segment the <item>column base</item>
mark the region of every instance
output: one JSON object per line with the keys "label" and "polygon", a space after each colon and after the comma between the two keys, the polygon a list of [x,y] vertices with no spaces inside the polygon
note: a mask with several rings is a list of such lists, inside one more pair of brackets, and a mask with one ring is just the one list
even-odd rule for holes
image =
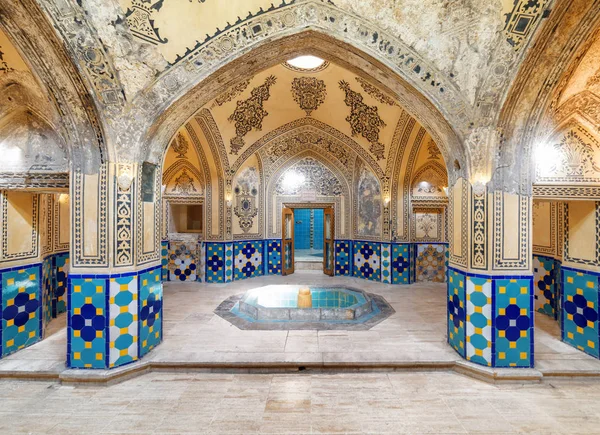
{"label": "column base", "polygon": [[530,368],[534,366],[533,289],[533,275],[486,275],[470,273],[450,267],[448,279],[448,342],[462,357],[471,362],[490,367],[505,367]]}
{"label": "column base", "polygon": [[90,369],[106,369],[118,367],[139,360],[162,341],[162,310],[163,294],[161,274],[162,265],[158,265],[147,269],[123,274],[69,275],[68,291],[67,366],[71,368]]}

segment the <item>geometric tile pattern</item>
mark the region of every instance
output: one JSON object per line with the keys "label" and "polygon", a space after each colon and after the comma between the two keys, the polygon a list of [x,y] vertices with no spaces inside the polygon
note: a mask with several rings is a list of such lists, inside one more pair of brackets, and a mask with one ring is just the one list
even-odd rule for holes
{"label": "geometric tile pattern", "polygon": [[492,280],[487,278],[473,277],[466,277],[466,356],[467,360],[483,365],[492,366]]}
{"label": "geometric tile pattern", "polygon": [[33,266],[26,266],[22,269],[3,271],[1,275],[2,283],[2,340],[1,355],[5,356],[32,344],[41,339],[42,333],[43,314],[42,299],[41,264]]}
{"label": "geometric tile pattern", "polygon": [[533,363],[533,356],[532,347],[533,343],[532,298],[532,291],[533,279],[521,277],[514,279],[495,279],[495,333],[494,342],[495,348],[494,367],[530,367]]}
{"label": "geometric tile pattern", "polygon": [[108,338],[106,333],[107,319],[106,278],[75,278],[70,281],[69,299],[68,346],[67,361],[70,368],[97,368],[102,369],[106,368],[106,351]]}
{"label": "geometric tile pattern", "polygon": [[598,275],[569,269],[563,267],[563,304],[562,335],[565,342],[597,358],[599,357],[599,342],[598,309],[599,304],[598,281]]}
{"label": "geometric tile pattern", "polygon": [[392,244],[392,258],[391,262],[392,276],[392,284],[408,284],[412,283],[411,258],[410,245],[406,244]]}
{"label": "geometric tile pattern", "polygon": [[235,258],[234,267],[235,268],[234,273],[235,280],[240,280],[259,276],[263,275],[263,252],[262,241],[249,242],[236,242],[234,248],[234,254]]}
{"label": "geometric tile pattern", "polygon": [[556,261],[552,258],[534,255],[533,259],[533,263],[535,303],[535,308],[537,312],[545,314],[553,318],[557,319],[557,300],[556,269],[555,267]]}
{"label": "geometric tile pattern", "polygon": [[185,243],[179,242],[171,244],[169,255],[169,268],[170,272],[169,277],[169,281],[177,281],[188,282],[197,280],[197,269],[198,265],[197,260],[197,244],[194,242]]}
{"label": "geometric tile pattern", "polygon": [[446,249],[444,244],[419,244],[417,248],[416,266],[418,282],[438,282],[442,283],[446,281],[446,268],[445,264],[446,260]]}
{"label": "geometric tile pattern", "polygon": [[139,318],[140,322],[139,331],[140,357],[145,355],[162,341],[162,322],[163,290],[162,283],[160,279],[160,269],[155,269],[146,272],[139,275]]}
{"label": "geometric tile pattern", "polygon": [[381,281],[384,283],[391,284],[392,279],[391,256],[391,245],[386,243],[381,243]]}
{"label": "geometric tile pattern", "polygon": [[225,262],[225,252],[223,243],[206,243],[206,282],[211,283],[221,283],[225,282],[224,274]]}
{"label": "geometric tile pattern", "polygon": [[58,254],[53,256],[54,279],[53,284],[53,304],[52,309],[54,317],[67,311],[67,278],[66,267],[68,267],[69,261],[69,252]]}
{"label": "geometric tile pattern", "polygon": [[465,275],[457,271],[452,270],[449,274],[448,289],[448,343],[464,358],[465,356]]}
{"label": "geometric tile pattern", "polygon": [[42,263],[42,290],[44,329],[45,329],[52,319],[52,310],[53,288],[53,260],[52,256],[47,256]]}
{"label": "geometric tile pattern", "polygon": [[358,242],[354,242],[354,267],[353,269],[355,277],[376,281],[381,281],[380,254],[381,244],[379,243],[356,241]]}
{"label": "geometric tile pattern", "polygon": [[234,245],[231,243],[227,243],[225,246],[225,282],[231,282],[234,278],[233,268],[234,258]]}
{"label": "geometric tile pattern", "polygon": [[109,293],[110,297],[109,302],[110,317],[109,326],[109,367],[111,368],[120,366],[129,363],[138,359],[138,284],[137,275],[117,278],[111,278],[109,284]]}
{"label": "geometric tile pattern", "polygon": [[346,240],[335,240],[335,276],[349,276],[351,273],[352,244],[353,242]]}
{"label": "geometric tile pattern", "polygon": [[169,277],[169,271],[168,267],[169,261],[169,242],[167,241],[162,241],[161,244],[161,260],[162,272],[161,272],[163,281],[168,281]]}
{"label": "geometric tile pattern", "polygon": [[267,273],[270,275],[281,275],[282,272],[281,267],[281,240],[274,239],[267,242],[267,254],[268,268]]}

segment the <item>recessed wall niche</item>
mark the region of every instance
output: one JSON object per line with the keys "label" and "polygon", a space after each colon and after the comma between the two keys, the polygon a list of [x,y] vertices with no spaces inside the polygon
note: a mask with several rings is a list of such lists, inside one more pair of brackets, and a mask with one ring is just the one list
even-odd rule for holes
{"label": "recessed wall niche", "polygon": [[186,233],[203,234],[203,204],[170,204],[170,218],[169,233]]}

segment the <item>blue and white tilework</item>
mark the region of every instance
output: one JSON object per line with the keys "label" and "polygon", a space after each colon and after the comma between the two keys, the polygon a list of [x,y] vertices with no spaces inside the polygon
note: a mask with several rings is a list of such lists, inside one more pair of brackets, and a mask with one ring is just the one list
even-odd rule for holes
{"label": "blue and white tilework", "polygon": [[391,244],[385,243],[381,243],[381,280],[383,283],[392,284],[392,251]]}
{"label": "blue and white tilework", "polygon": [[53,280],[54,276],[53,269],[53,260],[52,256],[47,256],[42,263],[42,289],[44,328],[50,323],[53,317],[52,314],[53,290]]}
{"label": "blue and white tilework", "polygon": [[534,255],[533,260],[534,284],[534,290],[535,308],[537,312],[545,314],[553,318],[557,318],[557,301],[556,268],[557,261],[552,258]]}
{"label": "blue and white tilework", "polygon": [[206,269],[205,278],[207,283],[221,283],[225,282],[225,249],[223,243],[214,243],[208,242],[206,245]]}
{"label": "blue and white tilework", "polygon": [[140,357],[145,355],[162,341],[162,325],[163,289],[160,277],[160,271],[157,268],[140,274],[139,279],[139,353]]}
{"label": "blue and white tilework", "polygon": [[494,340],[495,354],[494,367],[531,367],[533,363],[533,321],[532,290],[533,278],[519,278],[507,278],[495,280],[495,311],[494,315],[495,335]]}
{"label": "blue and white tilework", "polygon": [[9,269],[1,272],[2,288],[2,327],[1,331],[2,339],[1,355],[5,356],[22,349],[40,340],[42,336],[43,314],[42,299],[41,264],[26,266],[19,269]]}
{"label": "blue and white tilework", "polygon": [[233,281],[234,277],[234,247],[233,243],[227,243],[223,246],[225,246],[225,283]]}
{"label": "blue and white tilework", "polygon": [[138,281],[137,276],[129,276],[118,278],[111,278],[109,282],[109,308],[110,312],[109,333],[109,367],[111,368],[120,366],[138,359]]}
{"label": "blue and white tilework", "polygon": [[562,330],[563,340],[576,348],[597,358],[599,357],[599,297],[598,274],[567,268],[563,268],[563,307]]}
{"label": "blue and white tilework", "polygon": [[105,278],[75,278],[70,279],[69,300],[68,340],[67,365],[72,368],[97,368],[102,369],[106,368],[106,356],[108,340],[106,332],[107,324],[107,308],[108,302],[106,297],[107,287]]}
{"label": "blue and white tilework", "polygon": [[169,243],[166,239],[161,242],[161,264],[162,268],[161,273],[161,277],[163,281],[169,281],[169,267],[168,269],[169,261]]}
{"label": "blue and white tilework", "polygon": [[263,275],[263,270],[262,266],[263,262],[263,258],[262,241],[256,241],[254,242],[236,242],[234,245],[234,250],[235,260],[234,264],[235,270],[234,274],[235,280],[239,280]]}
{"label": "blue and white tilework", "polygon": [[483,365],[492,366],[492,280],[488,278],[472,277],[466,277],[466,358],[471,361]]}
{"label": "blue and white tilework", "polygon": [[466,316],[465,303],[465,276],[457,271],[451,271],[449,275],[448,288],[448,342],[463,358],[465,355],[465,320]]}
{"label": "blue and white tilework", "polygon": [[53,317],[57,317],[57,315],[67,311],[67,275],[65,269],[69,262],[69,253],[61,253],[53,256],[54,279],[53,284],[53,304],[52,309],[53,313]]}
{"label": "blue and white tilework", "polygon": [[380,243],[366,242],[354,242],[354,265],[353,269],[355,277],[376,281],[381,281],[381,276],[380,251],[381,247]]}
{"label": "blue and white tilework", "polygon": [[268,264],[267,273],[270,275],[281,275],[282,271],[281,264],[281,240],[274,239],[267,241],[267,258]]}
{"label": "blue and white tilework", "polygon": [[185,282],[196,281],[198,277],[197,272],[198,263],[197,262],[197,242],[173,242],[170,244],[169,259],[169,281],[180,281]]}
{"label": "blue and white tilework", "polygon": [[351,276],[352,254],[352,242],[348,240],[336,240],[335,243],[335,276]]}
{"label": "blue and white tilework", "polygon": [[412,282],[411,277],[411,247],[407,244],[392,244],[392,284],[409,284]]}

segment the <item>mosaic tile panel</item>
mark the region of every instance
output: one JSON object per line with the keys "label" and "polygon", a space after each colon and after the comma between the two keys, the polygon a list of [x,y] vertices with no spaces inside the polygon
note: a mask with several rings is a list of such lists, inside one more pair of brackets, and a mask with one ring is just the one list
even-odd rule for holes
{"label": "mosaic tile panel", "polygon": [[169,259],[169,280],[174,281],[189,282],[198,280],[197,269],[198,265],[197,260],[197,242],[170,242]]}
{"label": "mosaic tile panel", "polygon": [[552,258],[540,256],[533,256],[534,294],[535,308],[537,312],[545,314],[553,318],[557,318],[557,299],[556,271],[555,267],[556,261]]}
{"label": "mosaic tile panel", "polygon": [[446,282],[446,249],[445,245],[439,244],[420,244],[417,246],[416,265],[416,280],[419,282],[437,282],[441,283]]}
{"label": "mosaic tile panel", "polygon": [[369,242],[354,242],[354,268],[353,266],[354,277],[375,281],[381,281],[381,274],[380,253],[381,247],[379,243]]}
{"label": "mosaic tile panel", "polygon": [[391,284],[392,280],[392,268],[391,262],[392,255],[391,257],[392,252],[391,245],[386,243],[381,243],[381,281],[384,283]]}
{"label": "mosaic tile panel", "polygon": [[168,281],[169,277],[169,271],[168,267],[169,263],[169,241],[162,241],[161,244],[161,279],[164,281]]}
{"label": "mosaic tile panel", "polygon": [[563,268],[563,309],[562,330],[563,340],[574,347],[595,357],[599,357],[599,340],[598,309],[599,303],[598,288],[598,276],[594,274]]}
{"label": "mosaic tile panel", "polygon": [[270,275],[281,275],[282,271],[281,244],[281,240],[269,240],[267,243],[267,260],[268,264],[267,273]]}
{"label": "mosaic tile panel", "polygon": [[225,268],[225,253],[224,244],[218,243],[206,243],[206,271],[205,278],[207,283],[223,283],[225,280],[224,274]]}
{"label": "mosaic tile panel", "polygon": [[67,363],[70,368],[96,368],[101,369],[106,368],[106,356],[108,341],[106,334],[107,322],[107,300],[106,296],[107,288],[107,279],[74,278],[70,280],[69,299],[69,305],[68,346]]}
{"label": "mosaic tile panel", "polygon": [[234,270],[233,272],[234,266],[234,245],[231,243],[226,243],[225,246],[225,282],[232,282],[234,278]]}
{"label": "mosaic tile panel", "polygon": [[47,256],[42,263],[42,294],[43,314],[44,324],[43,322],[44,330],[51,321],[52,319],[53,285],[53,256]]}
{"label": "mosaic tile panel", "polygon": [[140,357],[145,355],[162,341],[162,326],[163,288],[160,276],[160,268],[140,274],[139,279],[139,352]]}
{"label": "mosaic tile panel", "polygon": [[5,356],[24,348],[40,340],[42,335],[43,312],[42,299],[41,265],[27,266],[22,269],[2,272],[2,344],[1,355]]}
{"label": "mosaic tile panel", "polygon": [[335,276],[351,276],[352,243],[351,241],[343,240],[335,241]]}
{"label": "mosaic tile panel", "polygon": [[198,281],[201,282],[205,282],[206,278],[206,250],[205,243],[203,242],[199,242],[198,247],[199,265],[200,265],[197,271],[198,277]]}
{"label": "mosaic tile panel", "polygon": [[53,318],[67,311],[67,278],[66,268],[69,263],[69,253],[61,253],[53,256],[53,265],[55,272],[54,274],[53,291],[54,296],[53,301]]}
{"label": "mosaic tile panel", "polygon": [[234,266],[234,280],[240,280],[260,276],[263,274],[262,261],[263,263],[262,241],[256,241],[254,242],[236,242],[234,245],[234,253],[235,257]]}
{"label": "mosaic tile panel", "polygon": [[484,365],[492,366],[492,280],[487,278],[466,277],[466,356],[468,360]]}
{"label": "mosaic tile panel", "polygon": [[494,367],[530,367],[533,362],[532,348],[533,338],[532,305],[532,279],[522,278],[518,279],[499,279],[495,281],[495,344]]}
{"label": "mosaic tile panel", "polygon": [[138,282],[137,275],[118,278],[111,278],[109,284],[109,308],[110,312],[109,331],[109,367],[111,368],[120,366],[134,361],[138,359]]}
{"label": "mosaic tile panel", "polygon": [[463,357],[465,357],[465,321],[466,317],[465,302],[465,275],[456,271],[449,271],[448,290],[448,343]]}
{"label": "mosaic tile panel", "polygon": [[411,257],[410,246],[407,244],[392,244],[392,259],[391,263],[392,273],[392,284],[411,284]]}

